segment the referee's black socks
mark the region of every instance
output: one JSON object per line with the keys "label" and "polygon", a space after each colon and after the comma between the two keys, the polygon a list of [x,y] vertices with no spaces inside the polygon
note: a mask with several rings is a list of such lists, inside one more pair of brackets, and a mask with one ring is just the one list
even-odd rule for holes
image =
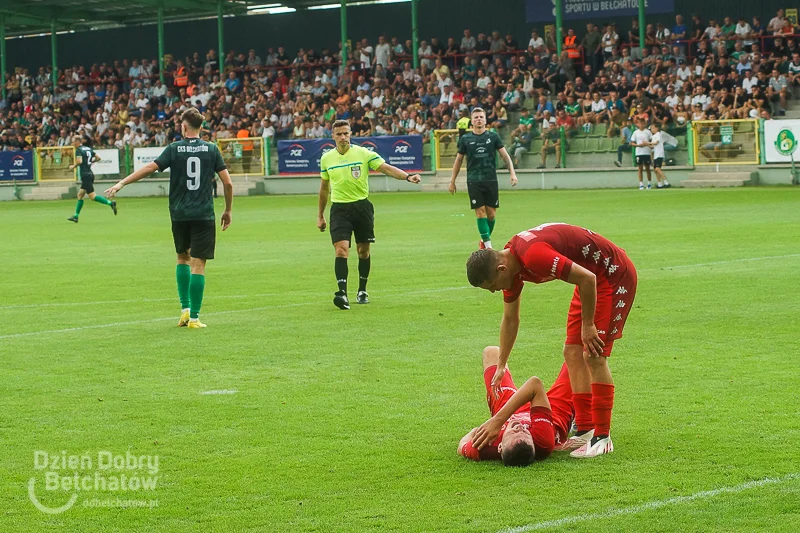
{"label": "referee's black socks", "polygon": [[366,259],[359,258],[358,270],[359,272],[359,287],[358,291],[362,292],[366,291],[366,287],[370,271],[371,263],[371,257],[364,258]]}
{"label": "referee's black socks", "polygon": [[347,289],[348,267],[347,258],[343,257],[335,257],[335,273],[340,293],[347,294]]}

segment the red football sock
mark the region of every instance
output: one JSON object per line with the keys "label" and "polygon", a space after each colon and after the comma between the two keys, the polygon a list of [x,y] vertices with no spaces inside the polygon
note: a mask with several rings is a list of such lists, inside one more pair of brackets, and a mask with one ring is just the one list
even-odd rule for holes
{"label": "red football sock", "polygon": [[605,436],[609,435],[614,396],[614,384],[592,383],[592,411],[594,423],[595,436]]}
{"label": "red football sock", "polygon": [[588,432],[594,428],[592,406],[592,393],[573,393],[573,401],[575,412],[575,421],[578,433]]}

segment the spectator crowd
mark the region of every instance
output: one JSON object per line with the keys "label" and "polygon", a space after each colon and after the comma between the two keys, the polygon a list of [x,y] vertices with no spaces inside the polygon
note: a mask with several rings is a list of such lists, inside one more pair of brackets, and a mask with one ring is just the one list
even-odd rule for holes
{"label": "spectator crowd", "polygon": [[197,106],[206,117],[205,127],[211,138],[256,137],[279,139],[330,137],[333,120],[350,119],[354,136],[425,135],[433,129],[451,129],[477,105],[487,110],[488,123],[524,153],[532,137],[541,135],[547,143],[556,144],[554,133],[561,125],[573,132],[603,123],[612,137],[634,122],[658,123],[666,130],[681,129],[694,120],[780,116],[800,79],[800,49],[796,37],[800,31],[780,11],[765,26],[757,17],[703,21],[697,14],[688,23],[678,14],[673,28],[648,24],[642,46],[636,19],[627,35],[620,34],[612,22],[602,27],[589,23],[580,39],[573,27],[565,30],[561,55],[555,53],[554,35],[533,30],[527,43],[496,31],[475,36],[466,28],[460,38],[431,39],[419,42],[420,67],[412,68],[410,42],[381,36],[375,44],[363,39],[348,47],[346,68],[340,68],[341,44],[335,49],[300,49],[293,57],[282,47],[229,53],[220,60],[214,50],[182,58],[118,60],[113,63],[59,69],[55,88],[49,66],[32,73],[20,67],[5,75],[5,98],[0,103],[0,149],[25,151],[37,146],[65,146],[75,134],[89,137],[96,147],[163,146],[180,137],[179,113],[188,106]]}

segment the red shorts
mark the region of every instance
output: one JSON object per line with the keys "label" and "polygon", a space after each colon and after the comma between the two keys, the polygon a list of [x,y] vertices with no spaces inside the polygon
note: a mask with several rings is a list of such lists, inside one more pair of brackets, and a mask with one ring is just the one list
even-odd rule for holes
{"label": "red shorts", "polygon": [[551,406],[553,424],[556,435],[556,443],[557,445],[566,441],[569,433],[574,415],[571,386],[567,367],[565,362],[555,382],[547,392],[547,396]]}
{"label": "red shorts", "polygon": [[[501,393],[497,399],[491,389],[491,382],[497,367],[495,364],[485,369],[484,374],[484,380],[487,393],[487,401],[490,411],[492,417],[505,405],[517,390],[510,371],[507,369],[501,382]],[[530,412],[530,403],[527,403],[518,409],[515,413]]]}
{"label": "red shorts", "polygon": [[[623,330],[634,300],[637,286],[637,273],[632,263],[628,261],[626,265],[624,274],[613,284],[604,277],[597,277],[597,296],[594,322],[600,337],[605,343],[602,355],[608,357],[611,353],[614,341],[623,336]],[[572,299],[568,315],[566,345],[582,345],[582,334],[581,304],[578,286],[576,287]]]}

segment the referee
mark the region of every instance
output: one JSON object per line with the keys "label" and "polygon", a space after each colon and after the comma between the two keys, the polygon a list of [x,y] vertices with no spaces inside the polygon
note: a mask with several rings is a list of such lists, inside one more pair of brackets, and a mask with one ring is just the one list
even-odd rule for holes
{"label": "referee", "polygon": [[472,130],[459,138],[457,155],[453,167],[449,189],[450,194],[456,194],[456,181],[463,159],[467,158],[467,185],[471,207],[475,212],[481,240],[479,244],[479,248],[491,248],[491,234],[494,228],[497,209],[499,205],[498,181],[496,171],[496,151],[499,153],[510,173],[510,183],[513,188],[518,181],[512,160],[497,133],[486,129],[486,113],[481,107],[475,107],[471,113]]}
{"label": "referee", "polygon": [[337,149],[328,151],[320,158],[321,182],[319,195],[317,228],[323,233],[327,226],[324,214],[329,194],[331,195],[330,232],[335,252],[335,271],[338,287],[333,303],[342,310],[350,309],[347,293],[348,263],[351,235],[355,235],[359,260],[359,286],[356,303],[363,304],[370,303],[366,288],[370,267],[370,243],[374,242],[374,209],[368,198],[369,192],[368,179],[370,170],[374,170],[397,179],[417,183],[421,182],[419,174],[410,174],[389,164],[377,153],[350,143],[351,129],[347,120],[336,120],[333,125],[333,137]]}
{"label": "referee", "polygon": [[70,165],[68,169],[72,170],[78,167],[81,181],[81,185],[78,195],[75,214],[67,219],[72,222],[78,223],[80,213],[84,204],[83,198],[88,195],[89,199],[105,205],[110,206],[115,216],[117,213],[117,205],[115,201],[111,201],[104,197],[96,194],[94,190],[94,175],[91,169],[91,165],[101,159],[94,151],[87,136],[80,137],[77,135],[73,137],[73,145],[76,150],[76,158],[74,164]]}

